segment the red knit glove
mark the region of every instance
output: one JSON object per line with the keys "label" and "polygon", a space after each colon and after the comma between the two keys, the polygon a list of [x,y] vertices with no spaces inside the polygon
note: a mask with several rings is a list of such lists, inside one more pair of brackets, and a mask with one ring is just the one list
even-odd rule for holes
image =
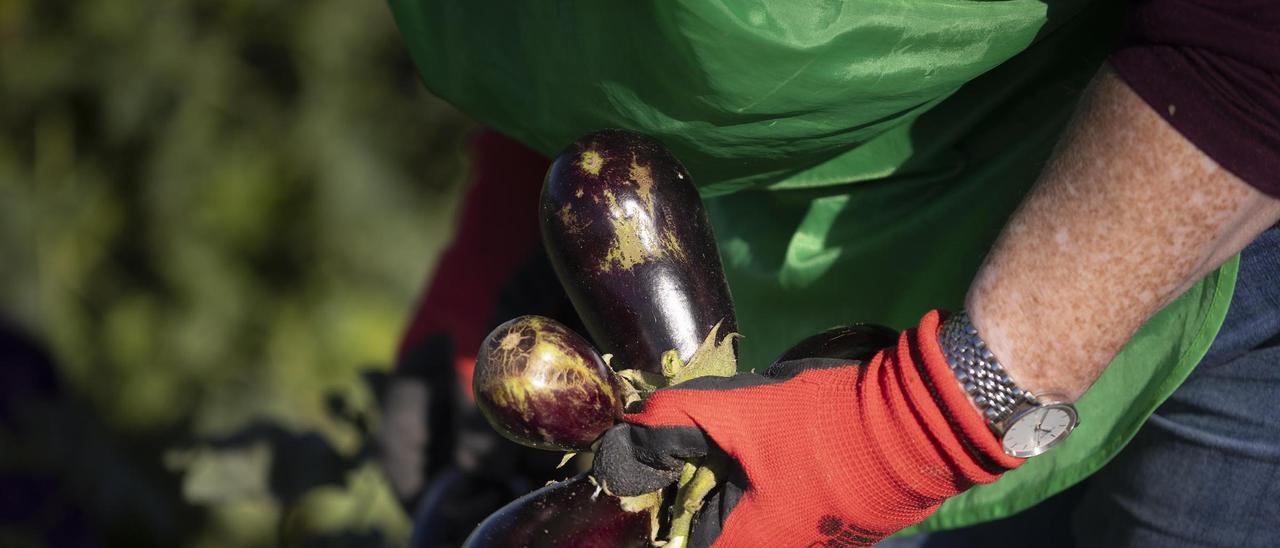
{"label": "red knit glove", "polygon": [[695,521],[691,546],[868,546],[927,517],[945,500],[977,484],[990,482],[1022,461],[1006,455],[950,371],[936,340],[941,316],[937,311],[925,315],[918,328],[902,333],[896,348],[883,349],[864,365],[825,359],[799,360],[786,364],[790,375],[783,378],[743,374],[728,378],[702,378],[652,394],[643,412],[625,416],[626,422],[607,432],[596,459],[595,474],[613,494],[634,495],[664,487],[677,478],[684,459],[703,456],[716,445],[736,461],[741,468]]}

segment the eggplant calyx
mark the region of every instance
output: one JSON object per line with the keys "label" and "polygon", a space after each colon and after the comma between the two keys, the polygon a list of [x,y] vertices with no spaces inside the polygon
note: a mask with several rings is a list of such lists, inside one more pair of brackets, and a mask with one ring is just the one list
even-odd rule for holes
{"label": "eggplant calyx", "polygon": [[667,379],[661,375],[637,369],[628,369],[617,372],[617,377],[622,380],[620,384],[624,405],[624,410],[629,413],[638,411],[641,403],[654,391],[668,385]]}
{"label": "eggplant calyx", "polygon": [[661,511],[664,499],[662,490],[660,490],[651,493],[628,497],[620,497],[620,504],[623,509],[627,511],[647,511],[650,518],[650,542],[652,543],[658,540],[657,535],[659,530],[661,519]]}
{"label": "eggplant calyx", "polygon": [[635,496],[625,497],[619,497],[623,509],[629,512],[635,512],[660,507],[662,499],[662,490]]}
{"label": "eggplant calyx", "polygon": [[695,378],[710,376],[729,377],[737,373],[737,366],[735,340],[743,336],[738,333],[728,333],[722,339],[718,335],[722,322],[718,322],[710,331],[702,343],[686,363],[681,363],[678,356],[669,361],[664,353],[663,373],[669,380],[668,385],[676,385]]}
{"label": "eggplant calyx", "polygon": [[[645,400],[653,391],[700,377],[709,376],[728,377],[737,373],[736,352],[734,342],[743,336],[738,333],[730,333],[721,338],[718,333],[722,323],[716,323],[687,363],[682,360],[677,350],[672,349],[663,353],[661,359],[661,375],[638,369],[626,369],[617,371],[617,377],[622,380],[621,386],[623,394],[624,408],[627,412],[635,412],[639,407],[639,403]],[[611,356],[607,355],[604,358],[607,364]]]}
{"label": "eggplant calyx", "polygon": [[674,378],[685,366],[685,362],[680,358],[678,350],[670,349],[663,353],[661,357],[660,368],[666,382],[665,384],[670,384],[670,379]]}
{"label": "eggplant calyx", "polygon": [[664,491],[660,489],[652,492],[633,496],[621,496],[613,494],[603,482],[597,480],[595,476],[590,474],[586,477],[597,489],[595,497],[601,492],[617,499],[622,510],[632,513],[648,512],[650,520],[650,543],[656,546],[660,541],[657,536],[659,531],[661,519],[661,511],[664,504]]}

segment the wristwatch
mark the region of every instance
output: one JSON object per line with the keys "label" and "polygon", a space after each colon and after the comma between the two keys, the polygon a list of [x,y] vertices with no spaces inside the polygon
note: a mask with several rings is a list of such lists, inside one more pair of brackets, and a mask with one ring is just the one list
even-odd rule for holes
{"label": "wristwatch", "polygon": [[1021,458],[1037,456],[1064,440],[1078,424],[1078,415],[1074,405],[1053,394],[1034,394],[1016,385],[986,345],[964,312],[956,312],[945,321],[939,331],[939,342],[949,365],[973,403],[983,412],[988,426],[1000,441],[1006,454]]}

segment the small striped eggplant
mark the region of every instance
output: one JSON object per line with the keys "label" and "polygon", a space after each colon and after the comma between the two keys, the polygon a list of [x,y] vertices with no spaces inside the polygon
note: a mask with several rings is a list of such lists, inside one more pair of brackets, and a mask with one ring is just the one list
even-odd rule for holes
{"label": "small striped eggplant", "polygon": [[505,437],[523,445],[540,449],[583,452],[621,416],[623,402],[619,380],[597,352],[580,336],[559,322],[541,316],[522,316],[500,325],[487,336],[478,353],[472,388],[477,405],[492,426]]}

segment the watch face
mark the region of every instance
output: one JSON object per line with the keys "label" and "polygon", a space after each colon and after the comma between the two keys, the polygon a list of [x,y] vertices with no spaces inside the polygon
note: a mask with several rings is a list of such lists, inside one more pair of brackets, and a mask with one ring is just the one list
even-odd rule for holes
{"label": "watch face", "polygon": [[1012,456],[1023,458],[1039,455],[1063,439],[1075,426],[1077,419],[1075,411],[1071,406],[1062,404],[1052,404],[1030,409],[1015,418],[1003,436],[1003,447],[1006,453]]}

